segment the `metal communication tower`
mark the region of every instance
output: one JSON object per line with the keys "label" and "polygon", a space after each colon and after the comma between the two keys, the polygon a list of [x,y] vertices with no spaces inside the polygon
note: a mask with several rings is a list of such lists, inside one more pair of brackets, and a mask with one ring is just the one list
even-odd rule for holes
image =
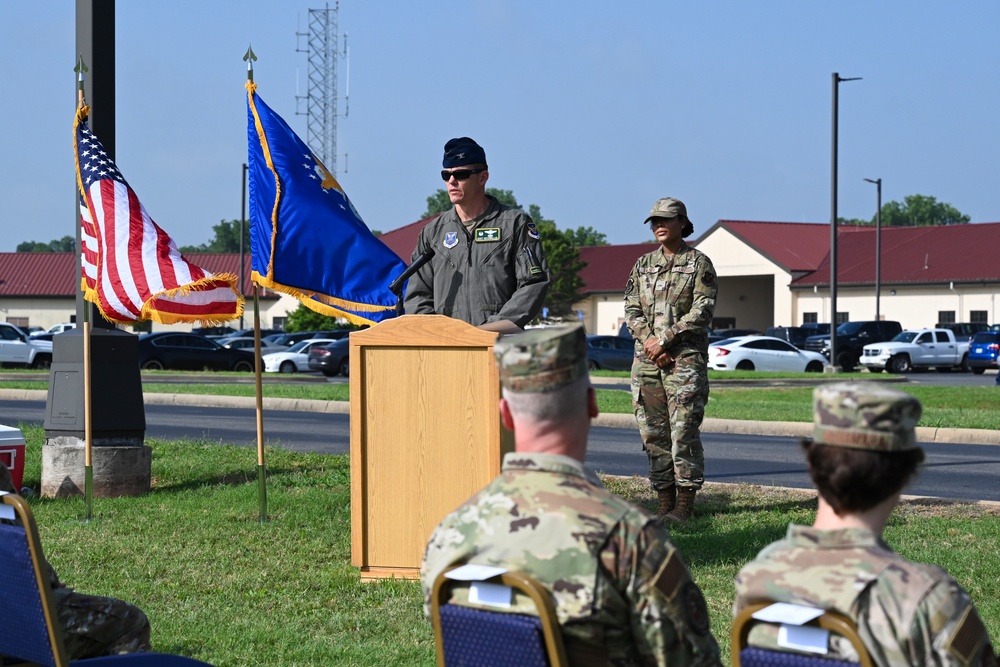
{"label": "metal communication tower", "polygon": [[[338,63],[338,59],[348,57],[346,32],[343,53],[338,52],[339,39],[338,24],[339,1],[332,10],[327,4],[324,9],[309,9],[308,14],[308,32],[296,32],[297,40],[303,37],[307,39],[306,48],[295,48],[299,52],[307,52],[308,64],[307,89],[305,95],[296,95],[297,114],[307,116],[307,142],[333,176],[337,176]],[[306,104],[306,111],[299,111],[299,105],[304,100]],[[348,98],[345,94],[345,118],[349,108],[347,104]]]}

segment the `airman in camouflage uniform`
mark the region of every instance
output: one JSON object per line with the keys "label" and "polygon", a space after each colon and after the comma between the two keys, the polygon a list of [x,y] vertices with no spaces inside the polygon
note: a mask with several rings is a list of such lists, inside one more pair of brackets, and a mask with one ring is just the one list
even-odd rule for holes
{"label": "airman in camouflage uniform", "polygon": [[[804,442],[810,460],[810,472],[820,491],[820,507],[813,527],[790,525],[785,539],[769,545],[737,575],[734,613],[755,602],[785,602],[836,611],[854,620],[863,642],[875,664],[882,667],[908,665],[997,665],[987,632],[969,595],[940,567],[907,561],[882,540],[882,530],[901,490],[923,457],[915,442],[914,429],[922,412],[919,401],[906,393],[873,383],[843,383],[818,387],[814,393],[814,443]],[[820,457],[836,455],[845,448],[878,454],[882,461],[869,457],[836,460],[837,474],[869,475],[876,465],[903,468],[895,473],[896,488],[885,488],[849,510],[842,505],[847,492],[835,497],[834,485],[814,469],[825,464]],[[760,623],[751,630],[750,644],[773,648],[777,643],[777,627]],[[829,656],[856,662],[853,648],[830,638]],[[814,454],[809,448],[822,445]],[[849,490],[852,481],[842,482]],[[906,453],[907,464],[899,458]]]}
{"label": "airman in camouflage uniform", "polygon": [[[114,598],[79,594],[60,581],[53,567],[46,562],[49,582],[55,601],[58,616],[68,657],[72,660],[125,653],[147,652],[151,650],[150,641],[150,626],[147,617],[138,607]],[[0,492],[17,493],[7,467],[0,462]]]}
{"label": "airman in camouflage uniform", "polygon": [[683,203],[673,197],[657,200],[647,220],[661,244],[660,248],[639,258],[632,270],[625,291],[625,313],[627,326],[635,339],[635,358],[631,373],[634,411],[650,466],[650,479],[661,500],[656,513],[673,521],[683,521],[690,517],[696,492],[704,483],[704,456],[700,430],[709,393],[707,369],[708,327],[712,322],[717,294],[717,279],[711,259],[682,240],[694,232]]}
{"label": "airman in camouflage uniform", "polygon": [[[452,566],[465,563],[490,565],[523,572],[537,579],[551,592],[571,664],[636,665],[719,665],[719,649],[710,631],[706,601],[662,524],[647,512],[604,490],[599,479],[583,465],[590,419],[598,413],[586,366],[586,339],[581,325],[540,329],[501,339],[495,348],[505,395],[500,410],[505,424],[514,427],[516,451],[505,456],[501,475],[441,522],[429,540],[420,574],[426,602],[437,574]],[[468,588],[455,585],[452,602],[467,604]],[[513,610],[530,613],[530,606],[515,597]]]}

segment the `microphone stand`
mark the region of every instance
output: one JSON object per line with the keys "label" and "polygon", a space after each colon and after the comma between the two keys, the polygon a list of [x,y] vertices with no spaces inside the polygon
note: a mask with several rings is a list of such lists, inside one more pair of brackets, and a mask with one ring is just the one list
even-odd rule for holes
{"label": "microphone stand", "polygon": [[389,290],[397,296],[396,311],[397,316],[403,315],[403,296],[402,292],[405,281],[432,259],[435,253],[434,249],[429,249],[423,253],[392,282],[389,286]]}

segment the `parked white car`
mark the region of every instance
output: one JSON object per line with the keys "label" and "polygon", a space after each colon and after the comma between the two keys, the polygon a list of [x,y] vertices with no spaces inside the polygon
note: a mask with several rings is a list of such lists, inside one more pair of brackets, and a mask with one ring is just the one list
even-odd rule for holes
{"label": "parked white car", "polygon": [[916,368],[956,369],[965,372],[970,370],[968,356],[970,344],[968,340],[956,340],[956,336],[951,330],[941,328],[937,329],[906,330],[898,334],[890,341],[865,345],[859,363],[873,372],[881,372],[886,369],[894,373],[904,373]]}
{"label": "parked white car", "polygon": [[47,334],[56,334],[76,328],[76,323],[61,323],[56,325],[55,325],[44,331],[35,331],[30,334],[32,337]]}
{"label": "parked white car", "polygon": [[801,350],[781,339],[767,336],[752,335],[725,339],[711,344],[708,349],[708,363],[710,369],[726,371],[733,370],[749,370],[787,372],[822,372],[827,360],[819,353]]}
{"label": "parked white car", "polygon": [[308,362],[308,351],[315,346],[322,346],[334,342],[334,339],[326,338],[308,339],[300,341],[287,348],[286,351],[267,354],[262,356],[265,372],[293,373],[306,371],[310,370]]}
{"label": "parked white car", "polygon": [[[216,340],[216,342],[226,348],[244,350],[253,353],[255,349],[255,342],[253,337],[229,337]],[[268,354],[284,351],[287,351],[287,347],[262,340],[261,341],[261,353],[262,357]]]}
{"label": "parked white car", "polygon": [[0,364],[5,364],[38,368],[50,368],[52,360],[52,342],[34,339],[28,336],[17,326],[7,323],[0,323]]}

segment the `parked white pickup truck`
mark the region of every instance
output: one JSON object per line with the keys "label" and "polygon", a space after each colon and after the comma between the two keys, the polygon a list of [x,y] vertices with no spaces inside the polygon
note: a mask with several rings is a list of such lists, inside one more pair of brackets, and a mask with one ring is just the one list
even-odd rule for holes
{"label": "parked white pickup truck", "polygon": [[969,371],[968,357],[969,341],[958,342],[953,332],[945,329],[903,330],[890,341],[865,345],[859,363],[873,372],[881,372],[885,370],[896,373],[904,373],[916,368],[935,368],[939,370],[958,369],[965,373]]}
{"label": "parked white pickup truck", "polygon": [[52,361],[52,342],[32,339],[19,328],[8,323],[0,322],[0,364],[8,365],[28,366],[34,368],[49,368]]}

